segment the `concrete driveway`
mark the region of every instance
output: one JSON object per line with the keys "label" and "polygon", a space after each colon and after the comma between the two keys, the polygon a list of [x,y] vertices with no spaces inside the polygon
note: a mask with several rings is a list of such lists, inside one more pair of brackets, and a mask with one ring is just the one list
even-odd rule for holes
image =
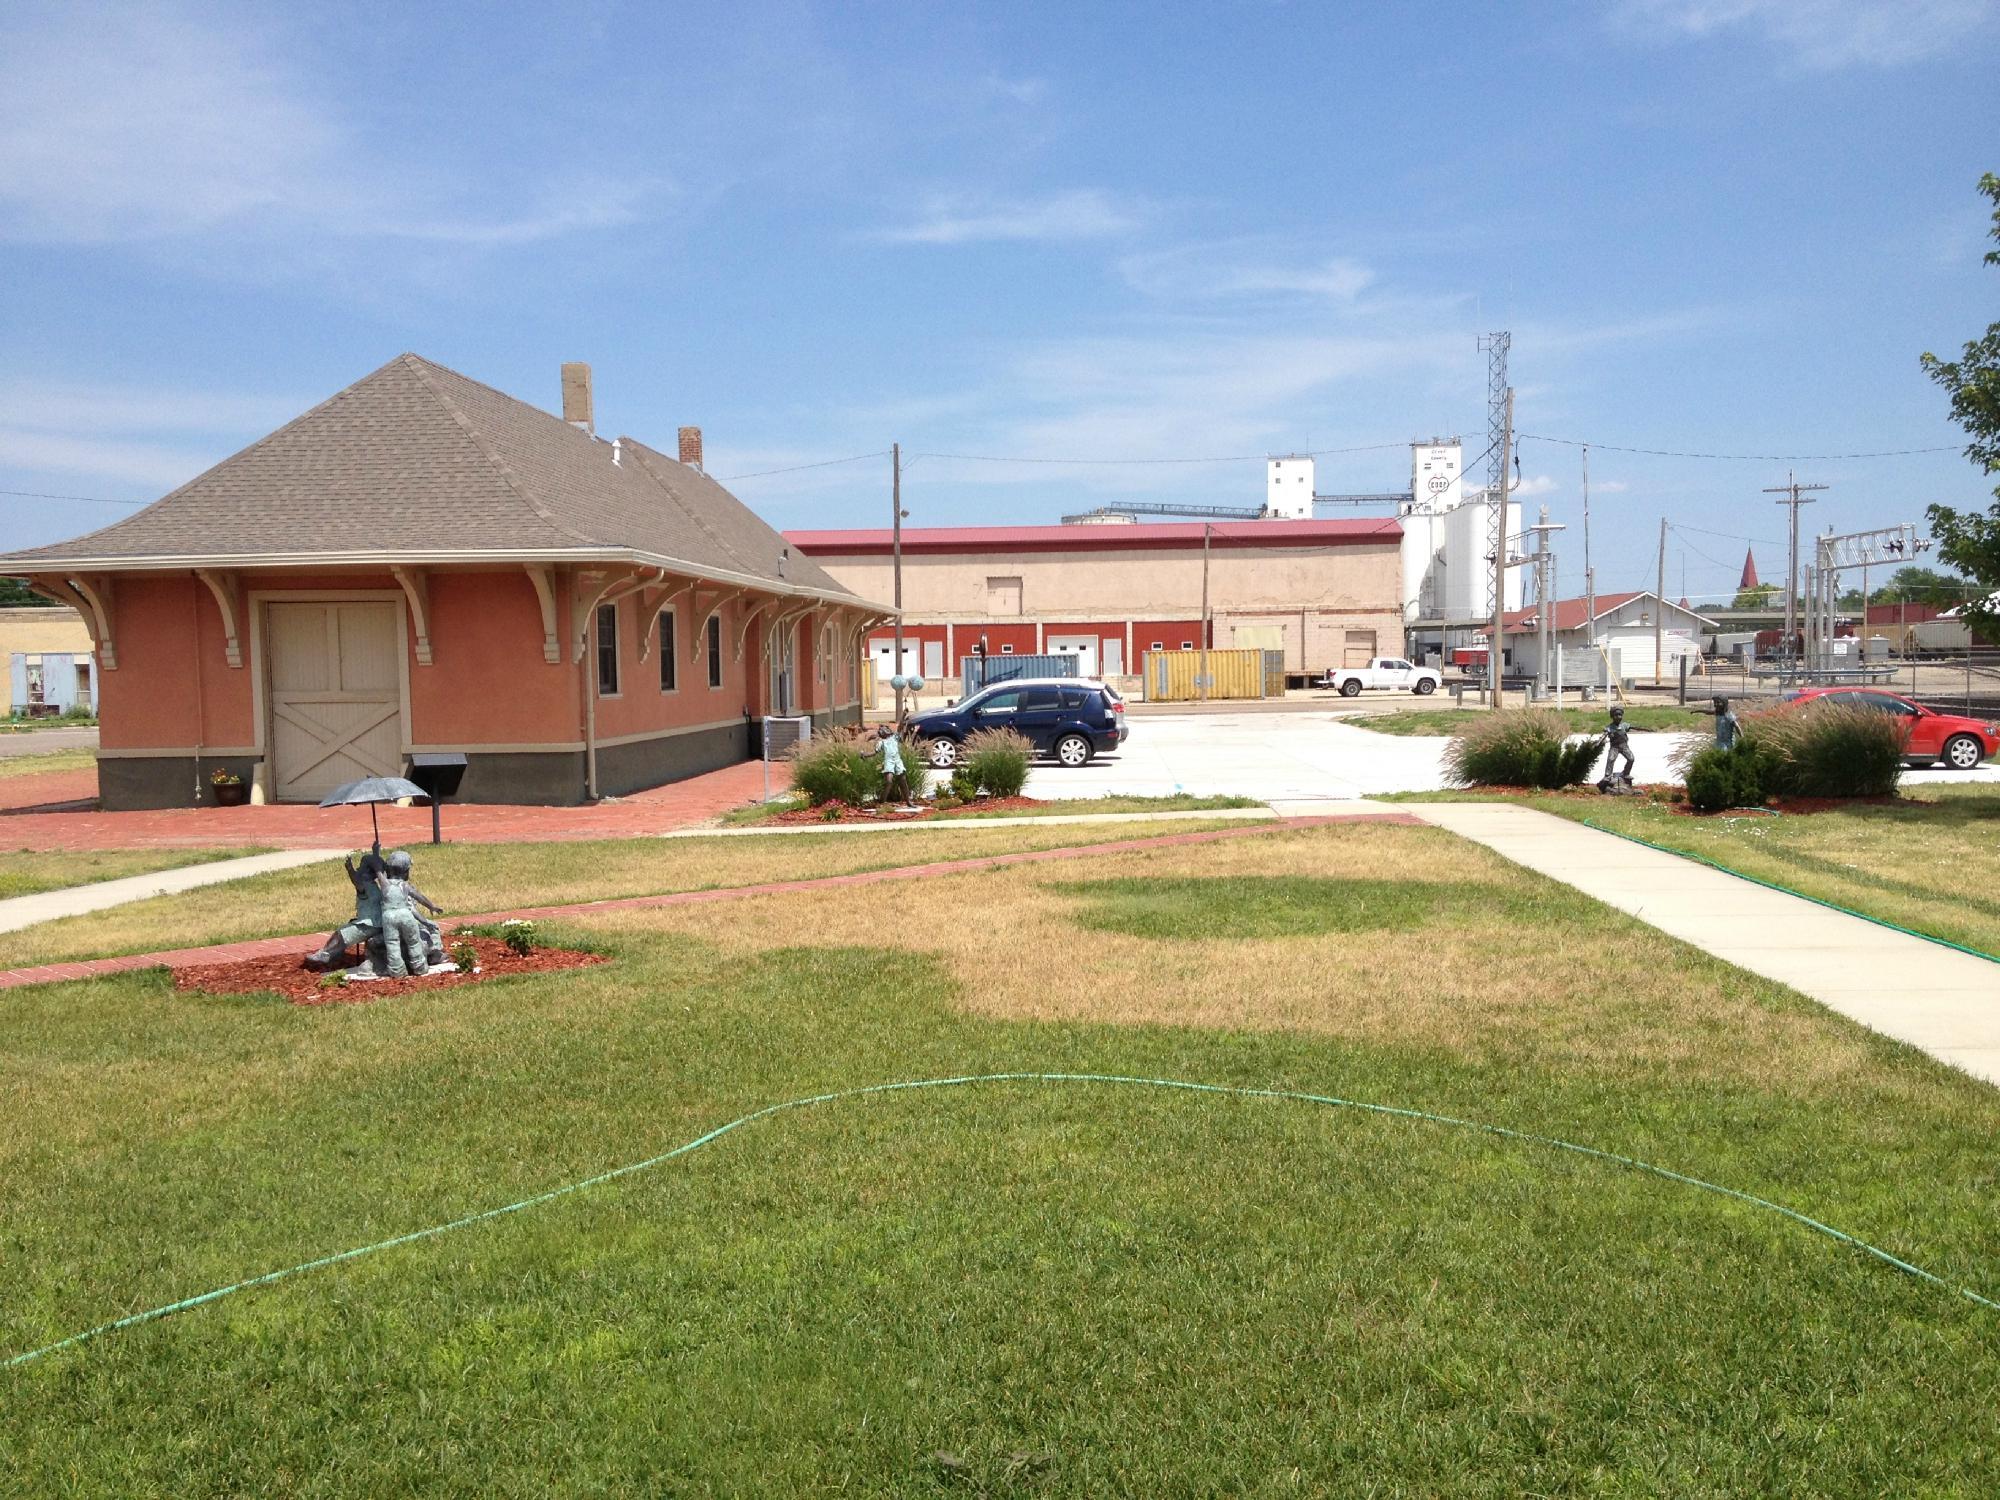
{"label": "concrete driveway", "polygon": [[[1031,774],[1026,794],[1042,798],[1086,798],[1107,795],[1241,795],[1288,804],[1360,798],[1391,792],[1437,790],[1445,785],[1440,765],[1446,738],[1376,734],[1332,713],[1203,712],[1195,715],[1133,715],[1131,736],[1118,754],[1101,756],[1077,771],[1040,763]],[[1633,733],[1638,782],[1677,781],[1667,762],[1678,734]],[[2000,769],[1988,764],[1968,773],[1934,769],[1906,771],[1905,786],[1964,781],[2000,784]]]}

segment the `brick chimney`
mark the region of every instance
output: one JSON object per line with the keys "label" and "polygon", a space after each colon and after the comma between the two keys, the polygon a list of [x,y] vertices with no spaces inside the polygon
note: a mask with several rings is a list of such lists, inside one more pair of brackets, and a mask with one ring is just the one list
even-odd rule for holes
{"label": "brick chimney", "polygon": [[700,471],[703,465],[703,446],[701,429],[697,426],[683,426],[678,429],[679,461]]}
{"label": "brick chimney", "polygon": [[591,368],[587,363],[567,362],[561,366],[562,411],[565,422],[594,434],[594,421]]}

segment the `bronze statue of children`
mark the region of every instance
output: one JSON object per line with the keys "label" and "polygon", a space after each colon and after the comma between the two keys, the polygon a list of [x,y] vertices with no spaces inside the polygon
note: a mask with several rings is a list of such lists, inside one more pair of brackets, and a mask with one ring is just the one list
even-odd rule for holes
{"label": "bronze statue of children", "polygon": [[1731,750],[1736,746],[1740,733],[1741,726],[1736,714],[1731,710],[1728,697],[1717,694],[1713,699],[1713,707],[1716,721],[1714,735],[1716,746],[1724,750]]}
{"label": "bronze statue of children", "polygon": [[909,783],[900,739],[895,729],[886,723],[878,727],[877,753],[880,757],[883,782],[882,803],[886,806],[892,802],[907,803],[909,799]]}
{"label": "bronze statue of children", "polygon": [[344,966],[347,949],[359,941],[373,950],[381,935],[381,894],[376,882],[384,867],[378,844],[362,857],[358,868],[351,856],[344,860],[344,867],[355,892],[356,906],[354,918],[333,932],[322,947],[304,960],[304,967],[317,973]]}
{"label": "bronze statue of children", "polygon": [[1606,728],[1606,738],[1608,749],[1604,784],[1615,785],[1621,782],[1627,786],[1631,785],[1631,774],[1637,763],[1629,742],[1630,729],[1624,722],[1624,708],[1614,705],[1609,712],[1609,721]]}
{"label": "bronze statue of children", "polygon": [[413,863],[409,854],[400,850],[391,852],[383,862],[386,871],[375,878],[380,892],[380,917],[384,948],[384,966],[389,977],[422,976],[429,972],[426,937],[415,908],[420,905],[435,914],[443,910],[409,881]]}

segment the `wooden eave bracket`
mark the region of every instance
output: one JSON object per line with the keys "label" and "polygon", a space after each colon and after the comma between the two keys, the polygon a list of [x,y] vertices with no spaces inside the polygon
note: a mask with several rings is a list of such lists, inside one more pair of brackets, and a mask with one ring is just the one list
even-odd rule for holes
{"label": "wooden eave bracket", "polygon": [[622,580],[614,575],[592,572],[579,572],[574,576],[572,594],[572,624],[571,637],[575,662],[581,662],[588,647],[590,624],[598,607]]}
{"label": "wooden eave bracket", "polygon": [[417,664],[426,668],[433,664],[431,638],[428,625],[428,573],[423,569],[397,565],[390,570],[406,596],[412,620]]}
{"label": "wooden eave bracket", "polygon": [[772,643],[783,635],[786,630],[811,613],[816,606],[810,603],[802,607],[792,609],[779,614],[764,633],[760,648],[762,660],[770,661]]}
{"label": "wooden eave bracket", "polygon": [[560,636],[557,625],[557,610],[552,571],[547,565],[524,564],[524,570],[537,595],[544,628],[544,659],[547,664],[559,665],[561,661]]}
{"label": "wooden eave bracket", "polygon": [[107,574],[89,579],[48,575],[29,578],[28,583],[33,591],[77,610],[90,636],[100,667],[115,671],[117,664],[113,625],[114,588],[111,576]]}
{"label": "wooden eave bracket", "polygon": [[743,613],[735,643],[734,661],[742,662],[747,642],[747,636],[753,624],[766,613],[782,603],[782,595],[765,597]]}
{"label": "wooden eave bracket", "polygon": [[698,589],[695,596],[695,627],[690,633],[690,664],[698,662],[706,635],[708,622],[719,614],[722,607],[745,592],[744,588],[738,587],[721,592],[706,605],[701,603]]}
{"label": "wooden eave bracket", "polygon": [[239,596],[238,580],[236,574],[207,569],[197,569],[196,576],[212,595],[219,610],[225,634],[227,663],[230,668],[239,669],[244,665],[238,628]]}
{"label": "wooden eave bracket", "polygon": [[691,592],[696,586],[694,579],[686,579],[676,586],[661,589],[658,595],[650,599],[642,597],[639,616],[639,658],[642,663],[649,660],[658,621],[668,608],[672,607],[680,597]]}

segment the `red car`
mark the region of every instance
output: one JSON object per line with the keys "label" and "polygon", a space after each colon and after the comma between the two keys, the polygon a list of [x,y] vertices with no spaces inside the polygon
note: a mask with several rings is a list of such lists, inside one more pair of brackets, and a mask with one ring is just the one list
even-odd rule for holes
{"label": "red car", "polygon": [[1940,762],[1956,770],[1972,770],[1985,759],[2000,755],[2000,729],[1990,723],[1963,716],[1936,712],[1894,693],[1871,687],[1843,686],[1800,690],[1794,701],[1831,700],[1858,704],[1902,717],[1907,722],[1906,761],[1913,766],[1929,766]]}

